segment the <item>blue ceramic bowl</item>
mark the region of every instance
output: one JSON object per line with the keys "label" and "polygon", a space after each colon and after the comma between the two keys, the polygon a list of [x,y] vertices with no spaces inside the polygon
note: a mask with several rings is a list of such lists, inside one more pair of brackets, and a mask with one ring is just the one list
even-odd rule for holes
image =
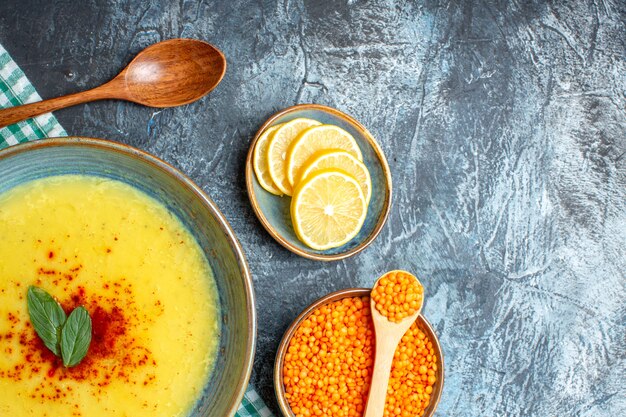
{"label": "blue ceramic bowl", "polygon": [[[251,144],[246,163],[246,178],[248,194],[254,211],[264,227],[282,246],[297,254],[310,259],[325,261],[339,260],[354,255],[367,247],[381,231],[390,211],[392,188],[392,181],[388,164],[381,148],[365,127],[351,117],[335,109],[326,106],[314,104],[301,104],[286,109],[272,116],[259,130]],[[253,150],[260,135],[268,128],[300,117],[315,119],[322,123],[336,125],[349,132],[356,140],[363,154],[363,161],[370,173],[372,184],[372,197],[368,207],[368,213],[362,228],[357,236],[343,246],[323,251],[311,249],[299,240],[293,229],[290,212],[291,197],[285,196],[276,196],[263,189],[258,182],[252,166]]]}
{"label": "blue ceramic bowl", "polygon": [[256,331],[256,315],[252,280],[242,249],[229,225],[214,203],[187,177],[168,164],[144,152],[124,145],[102,140],[85,138],[57,138],[22,144],[0,151],[0,193],[25,182],[44,177],[67,174],[81,174],[105,177],[125,182],[143,191],[163,204],[184,223],[197,240],[212,268],[219,294],[222,321],[220,343],[215,367],[204,389],[202,397],[194,407],[191,416],[233,416],[241,401],[248,383],[254,355]]}

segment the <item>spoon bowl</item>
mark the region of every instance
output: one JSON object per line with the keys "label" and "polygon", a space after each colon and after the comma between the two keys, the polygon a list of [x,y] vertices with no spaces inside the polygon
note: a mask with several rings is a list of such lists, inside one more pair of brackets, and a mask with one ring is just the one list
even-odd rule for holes
{"label": "spoon bowl", "polygon": [[173,39],[154,44],[143,50],[114,79],[98,87],[78,93],[15,107],[0,110],[0,128],[34,116],[83,103],[105,99],[120,99],[147,106],[163,108],[183,105],[198,100],[216,87],[223,77],[226,70],[226,60],[223,54],[215,47],[203,41],[191,39]]}
{"label": "spoon bowl", "polygon": [[172,107],[187,104],[197,100],[207,94],[217,86],[225,74],[226,68],[226,60],[223,54],[215,47],[203,41],[191,39],[173,39],[154,44],[140,52],[131,62],[112,82],[122,82],[128,94],[125,98],[136,103],[152,107]]}

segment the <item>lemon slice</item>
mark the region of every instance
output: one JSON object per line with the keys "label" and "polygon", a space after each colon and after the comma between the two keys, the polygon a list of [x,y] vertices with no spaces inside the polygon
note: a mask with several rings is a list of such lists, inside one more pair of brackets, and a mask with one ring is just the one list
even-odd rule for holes
{"label": "lemon slice", "polygon": [[274,195],[282,195],[282,193],[276,186],[269,173],[269,170],[267,156],[267,151],[271,135],[283,124],[279,124],[268,128],[261,134],[255,146],[253,153],[253,167],[258,181],[262,188]]}
{"label": "lemon slice", "polygon": [[294,229],[299,239],[308,246],[317,250],[324,250],[341,246],[356,236],[363,225],[367,212],[367,206],[364,195],[358,182],[345,172],[335,169],[325,169],[317,172],[301,183],[295,189],[291,204],[291,213]]}
{"label": "lemon slice", "polygon": [[345,151],[336,149],[317,151],[300,170],[296,182],[298,183],[305,180],[316,172],[324,169],[333,168],[340,169],[356,179],[360,186],[365,197],[366,204],[369,204],[372,192],[372,187],[371,178],[368,169],[364,164],[349,153]]}
{"label": "lemon slice", "polygon": [[334,125],[322,125],[313,127],[302,132],[291,144],[287,153],[287,178],[290,185],[293,186],[298,175],[300,169],[314,153],[326,149],[339,149],[344,150],[351,154],[362,162],[362,155],[359,147],[354,138],[346,131]]}
{"label": "lemon slice", "polygon": [[307,128],[322,124],[315,120],[304,118],[298,118],[285,123],[279,128],[274,133],[270,138],[267,153],[267,157],[269,172],[271,178],[278,189],[283,193],[290,196],[292,195],[292,187],[287,179],[286,170],[286,154],[290,144],[298,135],[302,131]]}

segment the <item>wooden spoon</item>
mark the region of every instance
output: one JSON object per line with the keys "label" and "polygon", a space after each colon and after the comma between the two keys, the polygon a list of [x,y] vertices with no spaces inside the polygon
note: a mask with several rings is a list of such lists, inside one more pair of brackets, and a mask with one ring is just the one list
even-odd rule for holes
{"label": "wooden spoon", "polygon": [[172,107],[187,104],[199,99],[216,87],[223,77],[226,69],[226,60],[221,51],[206,42],[192,39],[173,39],[154,44],[141,51],[121,73],[109,82],[93,89],[78,93],[6,109],[0,111],[0,127],[55,110],[91,101],[106,99],[121,99],[152,107]]}
{"label": "wooden spoon", "polygon": [[[371,314],[374,326],[376,343],[374,367],[371,382],[370,390],[366,407],[364,417],[382,417],[384,413],[384,409],[392,364],[395,352],[398,345],[404,335],[416,320],[420,313],[423,305],[423,296],[421,302],[415,313],[406,317],[397,323],[391,321],[379,312],[372,297],[371,298]],[[378,285],[379,281],[389,274],[396,272],[401,272],[415,278],[420,286],[422,285],[416,277],[405,271],[390,271],[379,278],[375,284],[374,289]]]}

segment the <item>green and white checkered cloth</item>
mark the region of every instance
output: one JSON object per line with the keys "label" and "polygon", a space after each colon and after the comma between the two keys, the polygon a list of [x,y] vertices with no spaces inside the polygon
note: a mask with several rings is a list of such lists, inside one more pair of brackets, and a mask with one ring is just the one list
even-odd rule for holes
{"label": "green and white checkered cloth", "polygon": [[[41,98],[24,74],[4,48],[0,44],[0,108],[11,107],[17,105],[39,101]],[[47,137],[67,136],[67,134],[53,115],[49,113],[37,117],[17,124],[8,126],[0,129],[0,149],[11,145]]]}
{"label": "green and white checkered cloth", "polygon": [[[0,44],[0,109],[41,100],[41,98],[20,68],[16,64],[6,50]],[[0,149],[20,143],[50,137],[68,136],[66,132],[53,115],[49,113],[0,129]],[[241,405],[236,414],[239,417],[269,417],[273,415],[252,387],[248,387]]]}

